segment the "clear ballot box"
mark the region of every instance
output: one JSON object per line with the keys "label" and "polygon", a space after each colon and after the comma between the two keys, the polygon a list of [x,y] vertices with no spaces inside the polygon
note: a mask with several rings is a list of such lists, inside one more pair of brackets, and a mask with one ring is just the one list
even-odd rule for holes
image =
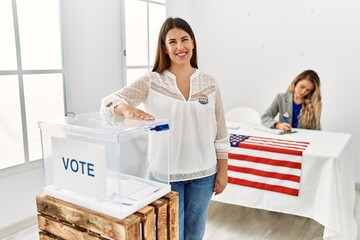
{"label": "clear ballot box", "polygon": [[121,219],[133,213],[170,192],[169,177],[169,121],[165,120],[144,121],[132,120],[121,117],[110,116],[104,116],[97,112],[89,112],[61,118],[39,121],[39,126],[41,134],[44,169],[44,193],[51,196]]}

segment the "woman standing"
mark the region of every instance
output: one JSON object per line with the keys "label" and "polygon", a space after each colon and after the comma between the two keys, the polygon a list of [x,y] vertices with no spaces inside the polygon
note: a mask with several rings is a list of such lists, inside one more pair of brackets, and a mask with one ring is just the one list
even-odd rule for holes
{"label": "woman standing", "polygon": [[[194,34],[188,23],[180,18],[168,18],[162,25],[159,35],[155,62],[152,72],[141,77],[130,85],[102,99],[101,112],[105,114],[114,114],[140,120],[152,120],[156,118],[170,119],[170,176],[171,190],[179,192],[179,239],[202,239],[205,231],[205,225],[209,204],[213,193],[218,194],[224,191],[227,183],[227,162],[229,143],[229,137],[225,122],[221,97],[216,81],[213,77],[198,70],[197,59],[197,48]],[[136,108],[140,103],[144,104],[145,111]]]}

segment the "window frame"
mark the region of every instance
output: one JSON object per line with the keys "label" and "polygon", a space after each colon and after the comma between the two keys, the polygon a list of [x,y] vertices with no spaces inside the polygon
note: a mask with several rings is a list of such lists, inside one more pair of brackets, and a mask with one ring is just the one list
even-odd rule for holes
{"label": "window frame", "polygon": [[[60,38],[61,46],[60,44],[61,62],[61,69],[31,70],[23,70],[22,64],[21,53],[20,41],[19,24],[17,10],[17,5],[16,0],[11,0],[14,29],[16,57],[17,70],[0,70],[0,76],[12,76],[16,75],[18,79],[19,88],[20,106],[22,139],[24,152],[24,162],[20,164],[15,165],[3,168],[0,168],[0,178],[11,175],[37,168],[42,167],[42,158],[30,161],[29,156],[29,146],[27,130],[26,118],[25,101],[25,97],[23,77],[24,75],[39,74],[52,74],[57,73],[62,75],[63,93],[64,108],[63,110],[65,115],[66,111],[66,89],[64,73],[63,66],[63,51],[62,32],[61,19],[59,28],[60,32]],[[59,5],[59,14],[60,12],[60,3]]]}
{"label": "window frame", "polygon": [[[147,69],[149,73],[150,72],[152,71],[153,63],[151,58],[150,60],[150,35],[149,31],[150,27],[149,22],[150,21],[149,12],[150,4],[155,4],[160,5],[165,7],[165,12],[166,10],[166,4],[167,6],[166,0],[165,1],[165,3],[155,1],[151,0],[132,0],[135,1],[146,2],[147,12],[146,20],[147,24],[146,28],[147,30],[146,36],[147,34],[147,65],[133,65],[129,66],[127,65],[126,56],[127,55],[126,48],[126,39],[125,8],[125,0],[121,0],[122,13],[122,21],[123,51],[124,64],[123,69],[124,74],[123,75],[124,77],[123,86],[125,86],[129,83],[127,74],[127,70],[140,69]],[[165,14],[166,16],[166,11]]]}

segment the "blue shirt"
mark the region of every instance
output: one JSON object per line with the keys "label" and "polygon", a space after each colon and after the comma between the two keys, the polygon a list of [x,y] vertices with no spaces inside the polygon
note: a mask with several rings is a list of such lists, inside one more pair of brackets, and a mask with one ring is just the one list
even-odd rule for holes
{"label": "blue shirt", "polygon": [[293,113],[292,126],[293,128],[297,128],[298,126],[298,121],[300,116],[300,112],[302,107],[302,104],[296,104],[293,100]]}

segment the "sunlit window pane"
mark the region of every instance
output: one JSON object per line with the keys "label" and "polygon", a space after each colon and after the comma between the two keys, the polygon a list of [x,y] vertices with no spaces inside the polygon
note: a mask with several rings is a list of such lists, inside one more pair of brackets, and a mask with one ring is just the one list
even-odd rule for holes
{"label": "sunlit window pane", "polygon": [[158,37],[159,32],[162,25],[165,20],[166,16],[166,10],[165,5],[153,4],[149,3],[149,40],[150,60],[150,64],[153,65],[155,59]]}
{"label": "sunlit window pane", "polygon": [[12,11],[11,0],[1,0],[0,3],[0,60],[0,70],[14,70],[17,68],[16,59],[15,36],[14,33],[14,29],[13,16]]}
{"label": "sunlit window pane", "polygon": [[23,138],[22,131],[21,118],[20,105],[19,88],[17,76],[0,76],[0,110],[1,108],[0,123],[0,169],[24,163],[25,162],[24,155]]}
{"label": "sunlit window pane", "polygon": [[39,75],[24,75],[24,82],[25,106],[26,110],[29,152],[29,157],[30,161],[37,160],[42,158],[41,150],[40,133],[38,126],[38,120],[54,118],[64,116],[64,99],[63,94],[64,88],[61,74],[43,74]]}
{"label": "sunlit window pane", "polygon": [[22,63],[23,69],[27,70],[42,69],[62,69],[61,58],[60,25],[59,3],[58,0],[17,0],[18,17]]}
{"label": "sunlit window pane", "polygon": [[148,55],[147,51],[148,47],[147,42],[147,3],[142,1],[132,0],[125,0],[125,13],[126,45],[126,60],[128,66],[139,66],[139,65],[143,66],[148,64]]}

